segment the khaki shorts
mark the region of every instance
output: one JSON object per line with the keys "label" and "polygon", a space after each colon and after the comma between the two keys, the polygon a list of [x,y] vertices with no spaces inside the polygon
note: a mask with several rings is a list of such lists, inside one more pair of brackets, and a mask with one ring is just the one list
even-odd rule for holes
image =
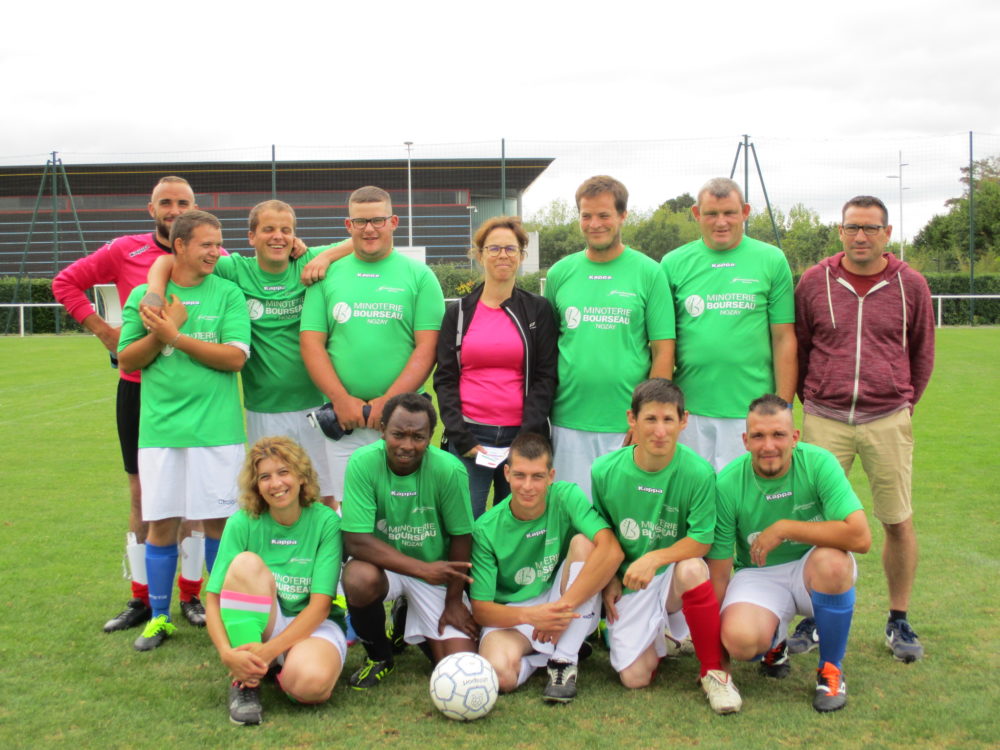
{"label": "khaki shorts", "polygon": [[882,523],[891,525],[904,522],[912,516],[912,463],[913,443],[911,419],[909,409],[905,408],[889,416],[864,424],[852,425],[808,413],[804,415],[803,441],[826,448],[835,455],[845,472],[849,474],[855,455],[860,456],[863,468],[868,478],[872,496],[874,516]]}

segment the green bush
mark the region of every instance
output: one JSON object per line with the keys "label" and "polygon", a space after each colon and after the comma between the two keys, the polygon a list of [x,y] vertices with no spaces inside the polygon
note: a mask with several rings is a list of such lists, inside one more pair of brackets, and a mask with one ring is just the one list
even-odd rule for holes
{"label": "green bush", "polygon": [[[482,273],[477,269],[472,269],[464,265],[444,264],[431,264],[430,267],[437,277],[446,298],[457,298],[466,295],[482,278]],[[517,285],[526,290],[538,294],[542,272],[535,272],[518,276]]]}
{"label": "green bush", "polygon": [[[36,278],[32,279],[20,279],[20,285],[15,277],[2,277],[0,281],[0,303],[55,303],[51,288],[51,279]],[[51,333],[72,331],[77,333],[83,328],[66,313],[63,308],[25,308],[25,333]],[[14,308],[0,308],[0,332],[10,334],[19,334],[19,317],[18,310]]]}
{"label": "green bush", "polygon": [[[928,273],[925,276],[933,294],[942,295],[962,295],[970,293],[970,283],[968,274]],[[942,300],[942,324],[947,325],[967,325],[969,321],[969,312],[970,300]],[[974,324],[996,325],[1000,323],[1000,300],[974,300]],[[975,276],[975,294],[1000,294],[1000,274],[984,274]]]}

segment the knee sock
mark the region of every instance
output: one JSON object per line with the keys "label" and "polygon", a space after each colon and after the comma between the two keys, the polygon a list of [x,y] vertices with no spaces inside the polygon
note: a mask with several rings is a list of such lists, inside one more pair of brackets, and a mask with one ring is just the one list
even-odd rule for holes
{"label": "knee sock", "polygon": [[385,632],[385,613],[383,601],[376,601],[364,607],[353,607],[348,601],[348,608],[352,624],[370,659],[377,661],[393,661],[391,644]]}
{"label": "knee sock", "polygon": [[149,597],[153,618],[165,614],[169,620],[171,593],[173,578],[177,568],[178,550],[176,543],[161,546],[146,542],[146,566],[149,582]]}
{"label": "knee sock", "polygon": [[[600,594],[595,594],[592,598],[584,602],[576,610],[581,616],[576,619],[572,620],[555,645],[552,658],[556,660],[577,663],[579,651],[585,639],[596,627],[597,612],[600,601]],[[567,590],[572,584],[583,567],[584,562],[575,562],[570,564],[570,569],[566,585]]]}
{"label": "knee sock", "polygon": [[192,597],[200,596],[202,581],[202,571],[205,557],[204,534],[199,531],[193,531],[190,536],[183,539],[180,544],[180,575],[178,579],[178,590],[181,601],[189,601]]}
{"label": "knee sock", "polygon": [[710,581],[706,581],[682,594],[682,611],[690,629],[692,641],[696,655],[701,665],[700,676],[704,677],[709,670],[722,670],[721,623],[719,609],[719,604]]}
{"label": "knee sock", "polygon": [[210,574],[216,561],[220,543],[220,539],[205,537],[204,542],[204,551],[206,568]]}
{"label": "knee sock", "polygon": [[149,599],[145,557],[145,545],[137,542],[134,532],[128,532],[126,536],[126,552],[131,580],[132,597],[143,601],[148,605]]}
{"label": "knee sock", "polygon": [[267,625],[272,605],[272,597],[254,595],[223,589],[220,594],[220,613],[230,644],[233,648],[249,643],[260,643]]}
{"label": "knee sock", "polygon": [[841,594],[826,594],[813,591],[810,593],[819,640],[819,665],[821,668],[824,662],[829,662],[840,668],[846,649],[855,603],[855,587]]}

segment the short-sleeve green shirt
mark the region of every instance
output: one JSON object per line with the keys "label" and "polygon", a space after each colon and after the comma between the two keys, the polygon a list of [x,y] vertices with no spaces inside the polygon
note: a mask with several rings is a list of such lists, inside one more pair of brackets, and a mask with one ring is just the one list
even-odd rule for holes
{"label": "short-sleeve green shirt", "polygon": [[[335,512],[318,502],[303,508],[299,519],[289,527],[277,523],[267,511],[253,519],[243,508],[228,519],[220,543],[219,551],[206,590],[217,594],[221,593],[226,574],[233,559],[241,552],[250,551],[261,557],[275,578],[279,606],[285,616],[294,617],[304,609],[313,593],[336,597],[342,558],[342,544],[339,518]],[[343,624],[343,609],[333,604],[329,618]]]}
{"label": "short-sleeve green shirt", "polygon": [[263,270],[255,257],[234,254],[220,257],[214,273],[233,282],[244,292],[251,325],[251,356],[241,373],[245,406],[248,410],[265,413],[278,413],[304,410],[322,404],[325,399],[310,378],[302,360],[299,339],[300,322],[306,287],[301,281],[302,267],[318,254],[319,249],[314,249],[290,263],[285,272],[273,274]]}
{"label": "short-sleeve green shirt", "polygon": [[560,323],[558,370],[558,384],[552,412],[552,424],[571,429],[598,432],[626,432],[627,414],[633,388],[648,376],[651,364],[650,340],[674,339],[674,311],[668,288],[654,261],[627,246],[621,255],[609,262],[599,263],[588,260],[585,250],[565,257],[552,266],[546,278],[545,295],[553,305]]}
{"label": "short-sleeve green shirt", "polygon": [[715,516],[715,474],[710,464],[685,445],[678,444],[671,462],[659,472],[647,472],[637,466],[633,458],[634,446],[626,446],[598,458],[592,466],[592,494],[594,505],[615,532],[625,555],[618,574],[623,576],[630,564],[650,551],[669,547],[686,536],[700,543],[711,544],[714,538]]}
{"label": "short-sleeve green shirt", "polygon": [[[237,373],[216,370],[167,345],[143,370],[143,384],[140,411],[139,447],[203,447],[245,443],[243,414],[240,405]],[[249,348],[251,334],[245,299],[241,291],[229,281],[210,274],[198,286],[182,287],[170,281],[165,290],[167,296],[176,295],[186,306],[188,318],[180,328],[182,334],[211,343],[239,343]],[[123,322],[119,344],[119,351],[148,334],[139,316],[138,305],[147,288],[145,283],[132,290],[123,310]]]}
{"label": "short-sleeve green shirt", "polygon": [[383,395],[402,371],[414,349],[416,331],[439,330],[444,313],[444,300],[440,285],[433,273],[427,266],[393,251],[383,259],[372,263],[360,260],[353,254],[333,264],[322,282],[312,285],[306,294],[301,324],[301,331],[317,331],[327,334],[327,349],[336,373],[349,394],[365,401]]}
{"label": "short-sleeve green shirt", "polygon": [[745,236],[739,245],[727,251],[712,250],[700,239],[682,246],[665,255],[660,263],[675,303],[677,332],[675,382],[684,391],[687,408],[694,415],[721,418],[743,418],[750,401],[775,389],[770,325],[794,323],[794,299],[791,273],[786,258],[779,248]]}
{"label": "short-sleeve green shirt", "polygon": [[[843,520],[862,506],[837,460],[830,452],[817,446],[799,442],[793,451],[791,469],[778,479],[763,479],[753,471],[749,453],[737,458],[720,471],[717,481],[717,521],[714,545],[707,557],[714,559],[727,559],[735,556],[735,568],[755,567],[750,558],[749,549],[756,536],[778,520],[815,521]],[[785,540],[768,554],[765,567],[798,560],[810,549],[809,545]]]}
{"label": "short-sleeve green shirt", "polygon": [[510,508],[510,496],[494,506],[476,521],[473,538],[471,599],[501,603],[520,602],[540,595],[551,587],[553,576],[566,557],[572,537],[580,532],[592,541],[600,530],[608,527],[578,486],[568,482],[555,482],[548,488],[545,512],[535,520],[523,521],[516,518]]}
{"label": "short-sleeve green shirt", "polygon": [[371,534],[408,556],[426,562],[446,561],[450,537],[471,533],[474,528],[466,469],[458,458],[433,446],[429,446],[417,471],[405,476],[396,475],[388,466],[384,440],[356,449],[348,461],[344,488],[342,529],[347,532]]}

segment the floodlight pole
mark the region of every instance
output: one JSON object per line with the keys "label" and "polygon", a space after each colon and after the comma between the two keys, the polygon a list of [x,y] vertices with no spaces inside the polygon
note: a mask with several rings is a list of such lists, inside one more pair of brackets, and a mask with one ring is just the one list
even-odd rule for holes
{"label": "floodlight pole", "polygon": [[[771,203],[766,188],[760,164],[756,152],[755,144],[750,143],[750,136],[745,134],[742,141],[738,143],[736,154],[728,177],[732,179],[736,173],[736,169],[742,152],[744,160],[744,202],[749,203],[748,195],[749,183],[749,158],[752,153],[756,170],[760,183],[775,239],[776,246],[781,250],[781,242]],[[748,229],[749,221],[744,221],[744,231]]]}
{"label": "floodlight pole", "polygon": [[409,247],[413,248],[413,207],[412,184],[412,167],[411,156],[413,141],[405,141],[404,144],[407,149],[407,172],[408,194],[408,235]]}
{"label": "floodlight pole", "polygon": [[899,231],[900,253],[900,260],[905,260],[905,235],[903,229],[903,191],[910,188],[905,188],[903,184],[903,167],[908,166],[908,163],[902,163],[902,153],[900,149],[899,153],[898,170],[898,174],[894,175],[888,175],[887,179],[898,179],[899,183]]}

